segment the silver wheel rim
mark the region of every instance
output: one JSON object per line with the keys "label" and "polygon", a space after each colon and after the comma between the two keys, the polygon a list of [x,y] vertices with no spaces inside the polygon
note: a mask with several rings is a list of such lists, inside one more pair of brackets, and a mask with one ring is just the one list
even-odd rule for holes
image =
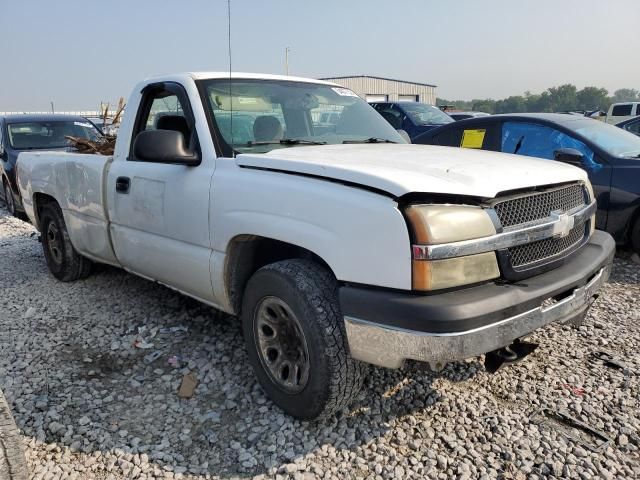
{"label": "silver wheel rim", "polygon": [[309,357],[307,343],[299,321],[289,306],[283,301],[276,297],[264,297],[255,309],[254,326],[258,355],[265,370],[273,382],[280,388],[286,392],[292,394],[298,393],[304,389],[309,379]]}
{"label": "silver wheel rim", "polygon": [[47,228],[47,246],[51,257],[56,264],[60,264],[62,260],[62,246],[60,236],[60,232],[58,228],[54,222],[50,222]]}

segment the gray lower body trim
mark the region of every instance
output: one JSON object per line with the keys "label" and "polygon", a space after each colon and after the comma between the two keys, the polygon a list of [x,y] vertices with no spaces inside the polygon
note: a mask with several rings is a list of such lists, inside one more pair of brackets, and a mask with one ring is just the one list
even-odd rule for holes
{"label": "gray lower body trim", "polygon": [[543,326],[556,322],[568,322],[585,313],[598,291],[608,279],[610,272],[610,264],[598,271],[586,285],[574,289],[570,295],[550,305],[543,305],[510,318],[472,330],[452,333],[435,333],[419,332],[393,328],[351,317],[345,317],[345,324],[351,356],[357,360],[389,368],[400,368],[407,359],[431,363],[433,365],[475,357],[503,347]]}

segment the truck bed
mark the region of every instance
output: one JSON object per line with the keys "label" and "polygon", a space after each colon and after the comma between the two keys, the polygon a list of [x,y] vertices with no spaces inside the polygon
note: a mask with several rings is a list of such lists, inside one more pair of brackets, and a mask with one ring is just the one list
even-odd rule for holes
{"label": "truck bed", "polygon": [[37,226],[37,213],[34,209],[34,200],[37,195],[47,195],[57,200],[63,212],[71,241],[75,248],[84,255],[95,260],[116,265],[118,264],[109,239],[109,219],[105,204],[105,182],[106,174],[113,157],[93,154],[81,154],[62,152],[26,152],[19,155],[17,169],[19,187],[25,210],[29,218]]}

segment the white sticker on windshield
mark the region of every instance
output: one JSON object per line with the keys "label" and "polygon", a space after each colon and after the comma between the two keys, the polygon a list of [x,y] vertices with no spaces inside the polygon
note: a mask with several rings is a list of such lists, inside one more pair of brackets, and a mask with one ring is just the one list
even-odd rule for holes
{"label": "white sticker on windshield", "polygon": [[336,87],[332,87],[332,90],[336,93],[341,96],[351,96],[356,97],[359,96],[352,91],[346,88]]}
{"label": "white sticker on windshield", "polygon": [[91,123],[75,122],[74,121],[74,125],[83,127],[88,128],[92,128],[92,124]]}

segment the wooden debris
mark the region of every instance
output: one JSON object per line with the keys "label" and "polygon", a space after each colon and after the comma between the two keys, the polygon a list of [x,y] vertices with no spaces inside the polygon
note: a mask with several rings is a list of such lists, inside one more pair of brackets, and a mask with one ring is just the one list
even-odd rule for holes
{"label": "wooden debris", "polygon": [[92,141],[85,138],[69,136],[64,137],[69,141],[72,150],[78,153],[108,155],[113,155],[116,141],[116,137],[107,135],[101,141]]}

